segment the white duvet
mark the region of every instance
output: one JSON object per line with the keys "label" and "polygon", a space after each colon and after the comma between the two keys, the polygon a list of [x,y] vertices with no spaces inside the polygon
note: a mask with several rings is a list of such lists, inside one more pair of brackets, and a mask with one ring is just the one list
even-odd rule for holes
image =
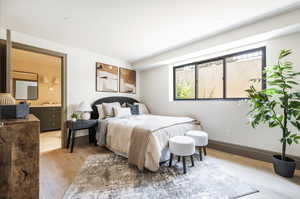
{"label": "white duvet", "polygon": [[[131,135],[133,130],[135,126],[139,126],[144,125],[150,122],[157,122],[162,123],[166,126],[165,128],[153,129],[152,133],[150,136],[150,141],[147,147],[145,159],[145,168],[146,168],[152,171],[157,171],[159,168],[159,162],[167,160],[166,154],[168,145],[168,141],[171,137],[180,135],[184,135],[188,130],[195,129],[199,129],[201,126],[193,124],[194,119],[187,117],[173,117],[153,115],[135,115],[125,118],[112,118],[107,120],[107,125],[105,129],[106,139],[106,145],[109,149],[118,154],[123,156],[128,157],[128,153],[130,145]],[[99,135],[96,136],[99,138]]]}

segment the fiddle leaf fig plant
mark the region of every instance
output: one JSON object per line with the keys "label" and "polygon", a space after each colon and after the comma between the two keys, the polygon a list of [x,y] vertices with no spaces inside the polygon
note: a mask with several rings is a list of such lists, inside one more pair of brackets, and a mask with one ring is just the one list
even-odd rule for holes
{"label": "fiddle leaf fig plant", "polygon": [[249,102],[251,109],[248,114],[251,126],[254,128],[263,123],[268,124],[269,128],[280,127],[282,135],[280,140],[282,144],[282,152],[281,156],[282,160],[286,160],[286,146],[294,143],[298,144],[300,139],[299,130],[300,132],[300,91],[295,89],[299,87],[296,79],[300,74],[300,72],[295,72],[292,62],[286,60],[286,57],[293,52],[290,50],[281,50],[279,54],[277,65],[267,67],[264,71],[263,79],[267,82],[268,88],[258,91],[252,85],[247,91],[249,98]]}

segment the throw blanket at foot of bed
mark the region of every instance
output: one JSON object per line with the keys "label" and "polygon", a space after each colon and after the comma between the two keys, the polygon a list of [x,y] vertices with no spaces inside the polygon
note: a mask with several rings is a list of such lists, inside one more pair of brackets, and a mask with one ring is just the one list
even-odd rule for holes
{"label": "throw blanket at foot of bed", "polygon": [[194,119],[186,117],[171,117],[163,116],[149,115],[143,120],[142,124],[140,124],[134,127],[131,135],[129,151],[128,156],[128,162],[138,167],[138,169],[143,170],[145,162],[146,153],[151,133],[158,130],[176,125],[181,124],[192,122],[194,121]]}

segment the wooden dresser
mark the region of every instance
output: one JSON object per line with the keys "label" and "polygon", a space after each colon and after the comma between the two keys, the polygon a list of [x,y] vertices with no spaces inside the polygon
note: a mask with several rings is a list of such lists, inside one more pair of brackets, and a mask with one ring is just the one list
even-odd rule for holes
{"label": "wooden dresser", "polygon": [[0,124],[0,199],[39,199],[39,144],[40,122],[35,116],[30,114],[27,119],[4,120],[4,125]]}

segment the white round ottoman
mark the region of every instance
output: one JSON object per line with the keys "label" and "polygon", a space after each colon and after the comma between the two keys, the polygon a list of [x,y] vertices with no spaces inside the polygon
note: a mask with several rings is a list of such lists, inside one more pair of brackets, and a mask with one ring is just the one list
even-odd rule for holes
{"label": "white round ottoman", "polygon": [[173,166],[172,165],[173,154],[174,155],[175,155],[179,157],[179,158],[182,157],[183,161],[183,165],[184,173],[186,173],[186,165],[185,158],[186,156],[190,156],[192,164],[193,167],[194,165],[193,156],[192,156],[195,152],[195,142],[192,138],[185,136],[176,136],[169,139],[169,149],[171,154],[170,157],[169,167]]}
{"label": "white round ottoman", "polygon": [[193,138],[195,142],[195,146],[198,148],[200,157],[200,161],[202,161],[202,148],[204,152],[205,157],[207,153],[206,152],[206,147],[208,144],[208,134],[206,132],[198,130],[191,130],[186,133],[186,136]]}

